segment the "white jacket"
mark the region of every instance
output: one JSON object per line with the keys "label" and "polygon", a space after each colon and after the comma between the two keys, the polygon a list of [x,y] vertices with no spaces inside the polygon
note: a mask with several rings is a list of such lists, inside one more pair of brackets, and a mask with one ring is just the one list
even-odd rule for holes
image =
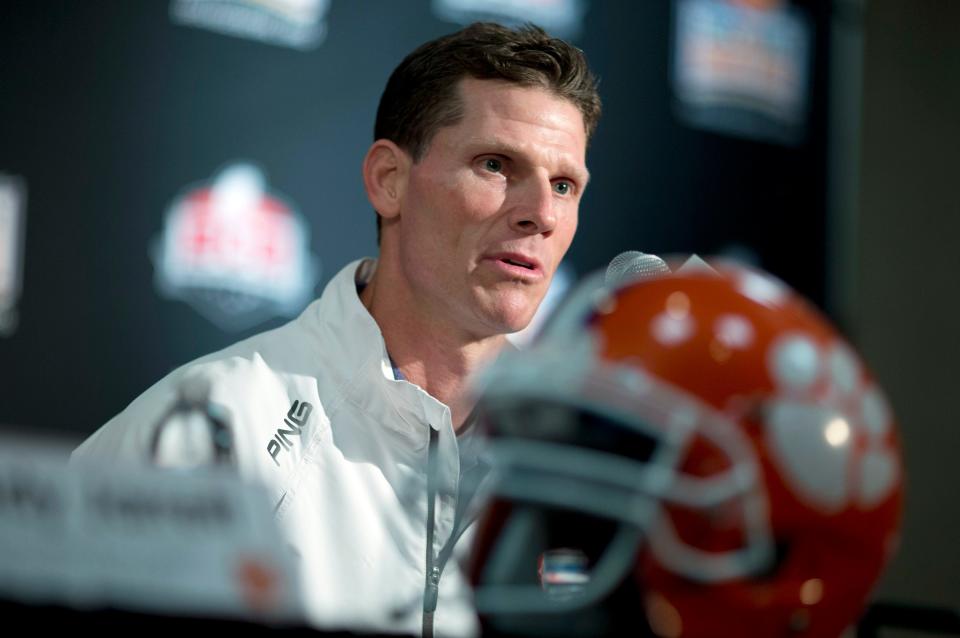
{"label": "white jacket", "polygon": [[[153,386],[81,444],[72,457],[150,462],[151,439],[158,420],[175,402],[178,384],[185,374],[201,374],[211,382],[210,402],[225,409],[234,440],[234,455],[241,474],[264,483],[277,504],[277,516],[301,562],[308,621],[322,627],[419,634],[424,617],[438,635],[472,635],[478,631],[465,580],[456,560],[450,560],[463,463],[465,474],[480,471],[474,456],[459,450],[449,408],[415,385],[395,378],[379,327],[358,299],[357,282],[369,279],[375,261],[355,261],[339,272],[317,299],[294,321],[181,367]],[[433,526],[428,525],[428,473],[433,472],[429,488],[436,494]],[[431,584],[441,576],[438,605],[431,621]],[[469,541],[465,534],[456,545],[459,554]],[[426,538],[434,537],[429,557]]]}

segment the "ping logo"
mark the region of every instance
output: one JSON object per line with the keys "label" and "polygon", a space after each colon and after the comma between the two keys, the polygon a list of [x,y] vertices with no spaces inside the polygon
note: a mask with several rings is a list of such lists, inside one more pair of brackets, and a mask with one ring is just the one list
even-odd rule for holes
{"label": "ping logo", "polygon": [[290,449],[293,445],[288,437],[294,435],[300,436],[305,425],[312,411],[312,406],[308,403],[295,400],[284,419],[284,423],[289,429],[282,427],[278,429],[268,443],[267,450],[275,464],[279,467],[279,462],[277,458],[281,451]]}

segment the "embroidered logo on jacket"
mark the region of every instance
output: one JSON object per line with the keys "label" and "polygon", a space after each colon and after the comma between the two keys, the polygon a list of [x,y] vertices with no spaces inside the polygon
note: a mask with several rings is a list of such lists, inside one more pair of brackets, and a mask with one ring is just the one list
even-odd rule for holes
{"label": "embroidered logo on jacket", "polygon": [[289,437],[294,435],[301,436],[303,427],[306,423],[312,411],[311,404],[295,400],[284,419],[284,423],[289,429],[283,427],[279,428],[267,444],[267,450],[275,464],[279,467],[278,455],[284,450],[291,450],[292,443]]}

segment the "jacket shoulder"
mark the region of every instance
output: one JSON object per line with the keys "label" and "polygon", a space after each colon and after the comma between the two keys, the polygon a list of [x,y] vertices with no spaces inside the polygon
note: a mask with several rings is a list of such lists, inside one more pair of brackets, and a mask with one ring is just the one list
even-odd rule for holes
{"label": "jacket shoulder", "polygon": [[[71,462],[108,458],[124,462],[151,463],[152,442],[156,429],[175,403],[182,388],[192,379],[201,378],[209,388],[209,401],[225,412],[233,429],[238,461],[243,460],[248,442],[257,439],[257,426],[270,420],[262,417],[280,412],[281,416],[289,406],[289,395],[298,393],[292,387],[305,382],[311,340],[305,333],[303,326],[295,320],[279,328],[259,334],[177,368],[141,394],[122,411],[93,433],[71,455]],[[313,378],[310,382],[315,388],[316,382]]]}

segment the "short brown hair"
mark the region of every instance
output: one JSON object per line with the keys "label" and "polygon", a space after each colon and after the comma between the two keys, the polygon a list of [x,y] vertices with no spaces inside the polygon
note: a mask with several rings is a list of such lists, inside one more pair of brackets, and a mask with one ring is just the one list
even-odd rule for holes
{"label": "short brown hair", "polygon": [[[595,129],[601,112],[601,103],[597,90],[597,81],[589,69],[582,51],[562,40],[549,36],[543,29],[531,24],[513,29],[494,23],[474,23],[457,32],[423,44],[407,56],[391,74],[379,103],[374,130],[374,139],[389,139],[409,153],[416,162],[421,159],[437,129],[457,123],[463,115],[463,106],[457,89],[459,81],[466,77],[501,80],[527,87],[541,87],[574,104],[581,111],[588,141]],[[380,218],[378,214],[378,244],[379,240]]]}

